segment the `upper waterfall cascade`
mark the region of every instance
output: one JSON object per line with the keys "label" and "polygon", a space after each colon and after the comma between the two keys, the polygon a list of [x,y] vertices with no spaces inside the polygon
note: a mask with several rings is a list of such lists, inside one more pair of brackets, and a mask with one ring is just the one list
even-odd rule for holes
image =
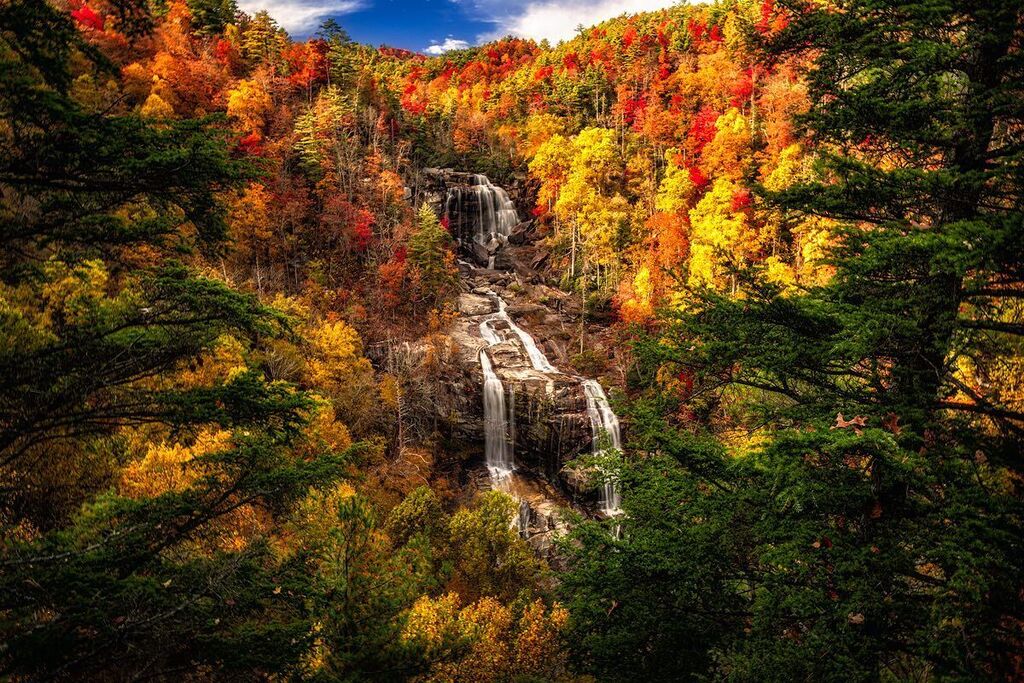
{"label": "upper waterfall cascade", "polygon": [[[505,190],[495,185],[484,175],[473,175],[473,184],[468,187],[456,187],[449,189],[445,206],[445,214],[450,217],[454,210],[467,213],[473,217],[473,240],[484,246],[493,239],[505,240],[519,221],[518,215],[513,202]],[[473,210],[465,211],[470,204],[474,204]]]}

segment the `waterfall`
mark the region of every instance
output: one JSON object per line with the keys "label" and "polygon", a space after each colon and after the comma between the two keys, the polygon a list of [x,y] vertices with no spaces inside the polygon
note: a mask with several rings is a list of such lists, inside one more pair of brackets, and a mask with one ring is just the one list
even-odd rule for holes
{"label": "waterfall", "polygon": [[[621,451],[621,432],[618,418],[613,411],[601,384],[595,380],[578,377],[586,398],[588,413],[593,431],[592,452],[597,455],[603,452],[601,439],[607,439],[609,449]],[[505,301],[499,296],[491,292],[498,305],[498,313],[491,315],[480,324],[481,337],[491,345],[505,341],[494,328],[492,322],[499,320],[504,322],[520,341],[529,358],[534,369],[546,373],[559,373],[560,371],[551,363],[530,334],[517,325],[507,313]],[[613,481],[606,481],[600,491],[599,504],[602,511],[609,516],[614,516],[620,513],[621,495],[618,485]]]}
{"label": "waterfall", "polygon": [[492,325],[492,320],[489,318],[480,323],[480,328],[481,337],[491,346],[501,343],[503,339],[494,329]]}
{"label": "waterfall", "polygon": [[508,386],[507,417],[507,428],[508,440],[510,444],[510,453],[514,467],[514,445],[516,441],[516,422],[515,418],[516,400],[515,384]]}
{"label": "waterfall", "polygon": [[[512,409],[507,411],[504,388],[494,372],[485,348],[479,353],[485,379],[485,449],[487,465],[497,483],[514,470],[514,390],[511,394]],[[607,439],[607,450],[622,451],[620,424],[600,383],[596,380],[576,377],[584,392],[593,434],[591,450],[595,456],[605,452],[604,444]],[[560,374],[559,370],[551,363],[530,334],[517,325],[507,313],[505,301],[493,291],[488,295],[496,302],[498,311],[485,317],[479,326],[481,338],[490,346],[504,342],[505,338],[493,325],[501,320],[519,340],[534,369],[543,373]],[[608,517],[621,514],[621,494],[617,481],[609,480],[604,483],[599,495],[599,507]]]}
{"label": "waterfall", "polygon": [[532,336],[516,324],[507,313],[505,300],[495,294],[499,311],[494,317],[505,322],[521,342],[529,358],[534,369],[547,373],[558,373],[557,367],[553,366],[538,346]]}
{"label": "waterfall", "polygon": [[[619,420],[612,410],[602,387],[596,380],[582,379],[581,381],[587,401],[587,408],[594,434],[592,446],[592,450],[595,455],[603,452],[602,445],[602,437],[607,438],[610,449],[621,451],[621,437]],[[604,483],[600,497],[600,507],[609,516],[617,515],[620,511],[621,495],[617,483],[610,480]]]}
{"label": "waterfall", "polygon": [[473,184],[468,187],[456,187],[449,190],[446,202],[446,214],[451,218],[454,209],[461,214],[467,209],[470,202],[475,203],[475,214],[472,218],[472,233],[476,242],[484,246],[493,239],[505,240],[519,221],[514,204],[504,189],[495,185],[484,175],[477,174],[472,176]]}
{"label": "waterfall", "polygon": [[480,362],[484,377],[484,412],[485,454],[486,464],[495,482],[502,482],[514,469],[514,446],[510,439],[504,387],[494,370],[486,349],[481,349],[480,354]]}

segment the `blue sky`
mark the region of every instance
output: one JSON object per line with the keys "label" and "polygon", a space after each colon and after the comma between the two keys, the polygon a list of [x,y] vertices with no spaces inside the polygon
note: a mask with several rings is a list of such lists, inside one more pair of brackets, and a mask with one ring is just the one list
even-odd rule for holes
{"label": "blue sky", "polygon": [[308,37],[325,18],[333,17],[358,41],[375,45],[384,44],[433,54],[477,44],[508,34],[540,40],[547,39],[554,43],[572,36],[578,24],[589,25],[618,15],[657,9],[677,4],[677,0],[238,0],[239,7],[250,13],[265,8],[296,38]]}

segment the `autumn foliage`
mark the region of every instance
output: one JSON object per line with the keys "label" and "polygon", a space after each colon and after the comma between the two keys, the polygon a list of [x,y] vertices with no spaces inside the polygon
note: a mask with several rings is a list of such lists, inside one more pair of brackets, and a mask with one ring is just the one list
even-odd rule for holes
{"label": "autumn foliage", "polygon": [[[17,680],[161,679],[499,681],[773,679],[960,680],[1021,678],[1019,451],[1022,418],[1019,195],[1020,12],[1003,1],[984,11],[954,3],[831,3],[747,0],[686,5],[611,19],[555,46],[513,36],[438,56],[354,43],[334,20],[296,41],[265,11],[245,13],[232,0],[11,0],[0,4],[2,255],[0,259],[0,532],[0,675]],[[513,190],[534,266],[509,275],[510,288],[566,290],[562,335],[582,344],[597,325],[623,343],[620,383],[635,400],[624,411],[626,517],[613,522],[575,519],[575,536],[552,551],[577,563],[558,575],[510,523],[518,503],[502,492],[470,490],[463,472],[474,448],[444,397],[471,385],[448,330],[459,309],[458,237],[421,179],[427,166],[478,172]],[[828,36],[861,40],[852,58]]]}

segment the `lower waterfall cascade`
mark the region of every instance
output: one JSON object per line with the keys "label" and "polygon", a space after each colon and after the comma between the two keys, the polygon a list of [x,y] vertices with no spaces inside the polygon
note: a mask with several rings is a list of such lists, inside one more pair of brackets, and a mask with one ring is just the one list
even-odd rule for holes
{"label": "lower waterfall cascade", "polygon": [[509,427],[509,412],[506,406],[506,399],[504,386],[494,371],[486,349],[481,349],[480,354],[480,361],[484,379],[483,395],[484,405],[485,457],[487,467],[495,483],[499,483],[507,479],[515,468],[513,435]]}
{"label": "lower waterfall cascade", "polygon": [[[621,452],[621,431],[618,418],[612,410],[606,395],[599,382],[592,379],[582,379],[582,384],[587,398],[588,410],[594,433],[592,452],[596,455],[606,451],[602,442],[602,436],[606,437],[608,449]],[[620,489],[614,480],[605,480],[600,493],[600,505],[602,510],[608,517],[620,514],[621,496]]]}
{"label": "lower waterfall cascade", "polygon": [[[481,358],[485,379],[485,451],[488,468],[496,479],[494,472],[509,472],[514,470],[514,460],[509,439],[512,429],[509,423],[515,417],[503,418],[505,391],[501,389],[501,407],[497,404],[498,398],[493,394],[503,386],[495,374],[485,350],[481,350]],[[601,385],[597,380],[576,377],[583,389],[593,433],[592,444],[592,453],[598,455],[610,449],[621,452],[622,446],[620,424]],[[534,369],[544,373],[563,374],[547,357],[530,334],[512,320],[508,314],[506,302],[496,293],[490,292],[489,296],[497,303],[498,312],[487,317],[479,326],[481,336],[491,347],[506,340],[494,329],[493,322],[498,321],[504,322],[520,342]],[[606,480],[599,492],[599,510],[608,517],[620,515],[621,493],[618,485],[613,479]],[[508,461],[500,461],[496,444],[499,438],[509,447]],[[501,462],[513,463],[507,470],[502,468]],[[510,415],[514,415],[514,400]],[[489,413],[487,401],[491,401]],[[607,439],[607,449],[603,447]]]}

